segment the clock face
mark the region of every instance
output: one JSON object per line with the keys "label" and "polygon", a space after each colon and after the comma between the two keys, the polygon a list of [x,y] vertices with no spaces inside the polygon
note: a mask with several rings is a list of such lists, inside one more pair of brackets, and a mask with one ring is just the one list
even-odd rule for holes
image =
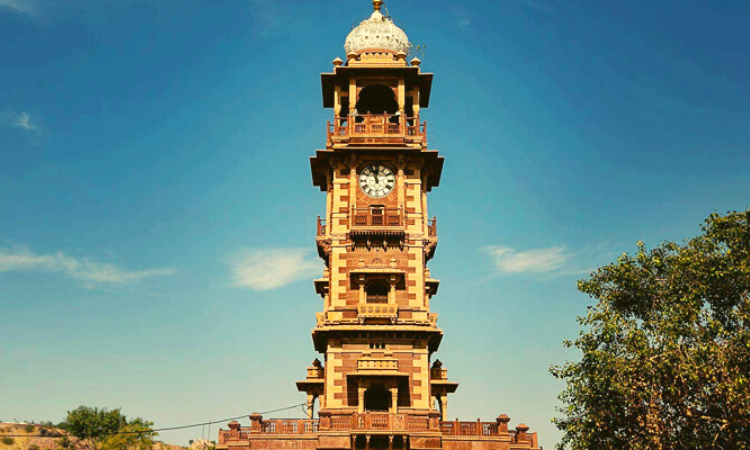
{"label": "clock face", "polygon": [[363,169],[359,176],[359,184],[361,189],[369,196],[375,198],[382,198],[389,194],[395,186],[395,177],[393,171],[387,166],[380,164],[370,164]]}

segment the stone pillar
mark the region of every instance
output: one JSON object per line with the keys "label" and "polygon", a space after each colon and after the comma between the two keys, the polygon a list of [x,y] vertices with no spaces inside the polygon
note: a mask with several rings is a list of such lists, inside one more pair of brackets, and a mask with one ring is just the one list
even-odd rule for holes
{"label": "stone pillar", "polygon": [[313,394],[308,392],[307,397],[307,415],[309,419],[313,419],[314,409],[314,402],[315,398]]}
{"label": "stone pillar", "polygon": [[406,196],[405,191],[404,174],[405,164],[402,157],[399,157],[399,161],[397,167],[397,183],[398,205],[402,216],[400,220],[404,221],[403,214],[405,210],[405,198]]}
{"label": "stone pillar", "polygon": [[[357,177],[357,164],[356,155],[352,154],[349,164],[350,175],[349,176],[349,204],[351,208],[356,208]],[[353,219],[355,218],[351,217],[349,225],[351,227]]]}
{"label": "stone pillar", "polygon": [[[349,83],[349,112],[351,116],[355,113],[356,107],[357,98],[356,79],[354,78],[350,78]],[[351,119],[350,122],[354,122]]]}
{"label": "stone pillar", "polygon": [[[388,299],[388,304],[395,304],[397,303],[396,298],[396,288],[397,278],[395,275],[391,275],[389,279],[389,285],[390,287]],[[392,262],[395,263],[395,261]]]}
{"label": "stone pillar", "polygon": [[391,395],[391,412],[394,414],[398,414],[398,386],[394,384],[390,389]]}
{"label": "stone pillar", "polygon": [[230,438],[230,440],[238,440],[239,438],[239,434],[240,426],[239,422],[235,421],[231,421],[228,425],[230,430],[229,434]]}
{"label": "stone pillar", "polygon": [[360,384],[358,388],[358,411],[360,414],[364,413],[365,409],[365,394],[366,388],[362,385],[360,380]]}
{"label": "stone pillar", "polygon": [[448,420],[448,400],[447,395],[441,395],[439,399],[442,418],[443,422]]}
{"label": "stone pillar", "polygon": [[[361,274],[358,278],[359,290],[359,302],[360,304],[364,304],[366,303],[365,282],[365,276]],[[360,265],[364,266],[364,260],[360,259],[361,264]]]}
{"label": "stone pillar", "polygon": [[496,418],[498,435],[499,434],[508,434],[508,424],[510,420],[510,417],[504,414],[501,414]]}
{"label": "stone pillar", "polygon": [[254,413],[249,416],[249,418],[251,421],[251,433],[260,433],[261,431],[261,427],[262,415],[258,413]]}
{"label": "stone pillar", "polygon": [[405,82],[404,78],[400,78],[398,82],[398,102],[399,124],[401,133],[405,133],[404,128],[406,123],[405,116],[405,103],[406,95]]}
{"label": "stone pillar", "polygon": [[516,442],[519,443],[523,443],[527,442],[528,438],[527,433],[529,429],[530,428],[526,425],[522,423],[523,424],[519,424],[516,428],[517,433],[516,434]]}

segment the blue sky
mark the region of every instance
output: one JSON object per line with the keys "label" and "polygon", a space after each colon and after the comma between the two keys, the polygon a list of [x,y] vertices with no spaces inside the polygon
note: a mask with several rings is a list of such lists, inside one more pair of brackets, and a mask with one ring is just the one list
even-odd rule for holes
{"label": "blue sky", "polygon": [[[330,71],[351,26],[370,13],[369,1],[254,0],[215,2],[192,0],[0,0],[0,415],[0,419],[63,420],[66,411],[82,404],[122,408],[126,414],[149,418],[159,426],[180,425],[269,410],[305,401],[294,385],[314,356],[309,333],[321,304],[311,282],[323,269],[314,252],[314,218],[324,213],[325,197],[311,186],[308,157],[325,143],[325,124],[332,112],[322,109],[319,72]],[[561,340],[577,335],[576,319],[591,301],[575,290],[576,280],[644,240],[647,245],[694,236],[707,214],[750,207],[750,63],[747,34],[750,3],[730,1],[591,2],[546,0],[453,1],[391,0],[385,3],[415,44],[427,45],[422,68],[435,74],[431,106],[426,112],[429,144],[447,158],[441,186],[430,194],[430,213],[438,216],[440,244],[430,268],[442,285],[432,304],[447,335],[437,355],[461,386],[450,402],[451,417],[491,420],[502,412],[540,432],[540,442],[549,449],[561,436],[550,423],[561,385],[548,374],[548,367],[579,355],[562,349]],[[162,434],[165,441],[183,444],[207,431],[198,429]]]}

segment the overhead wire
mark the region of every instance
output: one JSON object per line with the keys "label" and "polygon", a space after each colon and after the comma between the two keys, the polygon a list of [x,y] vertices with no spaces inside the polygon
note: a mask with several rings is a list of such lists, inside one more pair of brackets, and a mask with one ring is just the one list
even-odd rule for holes
{"label": "overhead wire", "polygon": [[[129,434],[142,434],[178,430],[202,426],[201,427],[209,426],[210,431],[210,425],[223,422],[242,419],[249,416],[249,414],[243,414],[243,415],[205,422],[192,424],[139,431],[120,431],[109,433],[110,435]],[[303,407],[307,403],[301,403],[290,406],[258,413],[262,415],[293,409],[299,407]],[[0,435],[2,437],[22,438],[23,437],[30,438],[34,437],[51,438],[61,437],[62,436],[42,435],[31,435],[26,434],[22,435]]]}

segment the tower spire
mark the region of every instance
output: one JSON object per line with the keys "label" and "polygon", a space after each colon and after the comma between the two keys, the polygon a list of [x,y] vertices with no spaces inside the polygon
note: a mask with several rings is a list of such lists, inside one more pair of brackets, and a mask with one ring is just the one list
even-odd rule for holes
{"label": "tower spire", "polygon": [[372,3],[373,3],[373,7],[375,11],[379,11],[380,10],[383,3],[383,1],[381,0],[373,0]]}

